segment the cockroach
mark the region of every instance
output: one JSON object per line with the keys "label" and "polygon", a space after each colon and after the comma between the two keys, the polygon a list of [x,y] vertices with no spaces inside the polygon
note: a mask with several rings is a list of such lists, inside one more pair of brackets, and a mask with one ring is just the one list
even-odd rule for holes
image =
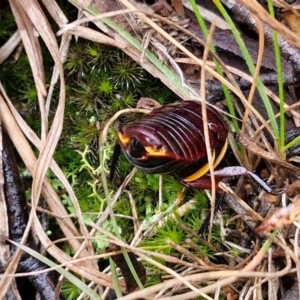
{"label": "cockroach", "polygon": [[[201,102],[192,100],[185,101],[164,105],[151,111],[151,112],[140,119],[129,123],[120,127],[117,133],[118,141],[115,151],[114,161],[120,148],[130,163],[138,169],[150,174],[172,174],[176,176],[183,185],[189,188],[204,189],[211,189],[211,178],[208,174],[209,168],[207,157],[207,152],[204,135],[204,130],[203,117],[201,111]],[[225,154],[228,146],[228,127],[220,113],[211,106],[207,106],[207,124],[209,131],[209,138],[214,169],[218,166]],[[271,188],[258,176],[243,167],[236,166],[214,171],[214,175],[217,183],[223,178],[249,174],[266,192],[274,194],[279,194]],[[220,189],[217,184],[215,188]]]}

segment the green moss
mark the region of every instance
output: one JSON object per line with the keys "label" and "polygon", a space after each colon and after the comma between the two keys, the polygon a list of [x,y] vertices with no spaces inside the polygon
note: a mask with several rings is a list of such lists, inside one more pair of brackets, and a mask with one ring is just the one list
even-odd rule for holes
{"label": "green moss", "polygon": [[98,90],[101,96],[103,97],[107,97],[112,96],[113,92],[113,86],[111,81],[104,79],[99,83],[98,88]]}
{"label": "green moss", "polygon": [[143,68],[142,68],[136,63],[131,59],[124,54],[121,54],[118,61],[112,70],[112,74],[111,79],[114,84],[115,89],[116,88],[120,88],[119,87],[123,89],[129,90],[129,88],[136,88],[140,86],[141,82],[144,78],[145,76],[145,72]]}
{"label": "green moss", "polygon": [[[108,175],[111,156],[116,138],[115,129],[118,125],[109,130],[109,142],[105,147],[105,161],[101,164],[98,157],[98,144],[99,132],[113,114],[122,109],[136,106],[139,97],[149,97],[158,100],[161,104],[172,102],[178,98],[158,80],[153,78],[142,68],[128,57],[121,51],[116,48],[85,41],[80,38],[77,42],[73,41],[70,47],[70,51],[64,66],[66,77],[66,104],[63,131],[55,153],[55,159],[66,175],[78,199],[83,215],[84,221],[96,220],[98,214],[104,211],[107,205],[107,200],[104,194],[100,173],[102,167]],[[36,133],[40,134],[40,120],[37,97],[35,86],[26,54],[22,52],[16,62],[12,57],[0,65],[0,79],[19,110],[23,113],[28,123]],[[140,220],[150,220],[156,215],[159,184],[159,176],[138,172],[129,185],[128,189],[134,198]],[[124,240],[130,242],[134,236],[133,220],[125,216],[132,216],[132,208],[127,194],[123,194],[114,207],[114,212],[117,216],[118,228]],[[179,244],[184,241],[185,233],[173,222],[167,222],[164,227],[159,230],[157,235],[148,241],[149,245],[164,245],[166,253],[172,253],[173,249],[166,243],[169,239]],[[182,187],[175,178],[166,175],[163,179],[163,211],[172,205]],[[119,183],[127,176],[132,167],[122,155],[119,164]],[[68,299],[78,298],[78,289],[66,282],[63,289],[63,295]],[[51,56],[43,49],[44,60],[47,64],[46,69],[46,84],[48,84],[53,65]],[[75,213],[74,207],[68,195],[63,193],[59,196],[69,212]],[[0,39],[11,34],[4,23],[0,22]],[[101,235],[99,240],[95,241],[94,245],[97,251],[104,251],[105,244]],[[153,276],[147,280],[153,282],[159,280],[160,274],[154,267],[150,272]],[[48,175],[54,186],[60,191],[65,189],[56,178]],[[60,237],[61,231],[56,229],[57,224],[53,221],[49,230],[57,233],[56,238]],[[119,186],[109,182],[110,196]],[[114,232],[109,218],[104,225],[107,230]],[[60,244],[64,251],[71,254],[71,249],[65,244]],[[120,119],[120,123],[136,117],[134,114]],[[55,91],[52,104],[54,110],[57,100],[57,96]],[[50,123],[54,112],[50,111]]]}
{"label": "green moss", "polygon": [[63,296],[65,300],[69,300],[78,299],[82,291],[73,284],[67,280],[65,279],[63,283],[62,290],[61,289],[62,296]]}
{"label": "green moss", "polygon": [[7,13],[1,13],[0,16],[0,46],[2,46],[11,36],[16,30],[17,28],[13,15],[11,13],[5,12]]}

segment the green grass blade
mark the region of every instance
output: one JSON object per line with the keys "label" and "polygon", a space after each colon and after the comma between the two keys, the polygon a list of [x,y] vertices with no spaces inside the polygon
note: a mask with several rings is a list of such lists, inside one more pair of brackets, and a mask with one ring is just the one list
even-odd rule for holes
{"label": "green grass blade", "polygon": [[122,292],[120,286],[116,269],[116,265],[112,259],[110,257],[109,259],[111,272],[114,286],[117,298],[118,298],[122,297]]}
{"label": "green grass blade", "polygon": [[199,25],[202,31],[205,38],[207,38],[208,34],[209,31],[208,31],[204,18],[202,16],[200,11],[199,10],[195,0],[191,0],[189,1],[192,7],[196,17]]}
{"label": "green grass blade", "polygon": [[[198,22],[198,23],[205,38],[207,38],[208,34],[208,30],[204,19],[197,5],[195,0],[190,0],[190,3],[192,7]],[[229,90],[226,85],[225,86],[222,82],[222,86],[229,112],[231,115],[236,117],[234,106],[234,105],[231,99]],[[214,58],[214,61],[216,65],[216,71],[222,76],[224,76],[224,74],[221,67],[219,63]],[[239,132],[240,128],[238,123],[236,119],[232,119],[232,123],[236,132]],[[212,45],[214,44],[210,45],[210,49],[213,53],[217,53],[216,52],[214,45]]]}
{"label": "green grass blade", "polygon": [[[106,174],[103,168],[102,169],[101,174],[101,178],[103,186],[107,201],[107,204],[109,208],[110,217],[112,222],[115,234],[118,238],[118,239],[122,240],[121,236],[119,232],[116,219],[113,210],[111,206],[110,199],[107,182]],[[125,260],[136,282],[140,289],[143,289],[143,285],[138,276],[126,250],[124,247],[120,247]],[[103,155],[104,149],[103,144],[100,137],[99,138],[99,158],[101,163],[103,160]]]}
{"label": "green grass blade", "polygon": [[[215,4],[221,13],[228,24],[240,48],[249,70],[253,77],[255,70],[255,66],[250,55],[248,50],[239,32],[236,27],[231,18],[220,1],[221,0],[213,0]],[[257,78],[256,85],[268,115],[269,120],[270,118],[271,127],[274,135],[277,139],[279,136],[279,132],[278,127],[275,116],[270,101],[263,84],[259,78]]]}
{"label": "green grass blade", "polygon": [[284,152],[288,150],[290,148],[294,146],[298,143],[300,143],[300,136],[297,137],[283,147],[282,150]]}
{"label": "green grass blade", "polygon": [[[274,48],[276,63],[278,83],[279,94],[280,104],[280,121],[279,142],[279,146],[281,151],[284,146],[285,142],[285,122],[284,101],[284,85],[282,65],[280,49],[277,32],[273,31],[273,40]],[[275,15],[274,8],[272,0],[268,0],[268,6],[270,14],[275,19]]]}

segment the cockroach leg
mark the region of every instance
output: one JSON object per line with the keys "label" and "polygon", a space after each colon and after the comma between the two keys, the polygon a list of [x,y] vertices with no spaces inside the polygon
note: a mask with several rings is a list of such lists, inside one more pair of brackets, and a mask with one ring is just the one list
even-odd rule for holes
{"label": "cockroach leg", "polygon": [[267,185],[259,176],[243,167],[239,166],[234,166],[232,167],[227,167],[220,170],[214,171],[214,175],[218,178],[223,178],[236,176],[245,175],[249,175],[262,189],[268,193],[275,195],[280,195],[285,191],[283,190],[276,190]]}

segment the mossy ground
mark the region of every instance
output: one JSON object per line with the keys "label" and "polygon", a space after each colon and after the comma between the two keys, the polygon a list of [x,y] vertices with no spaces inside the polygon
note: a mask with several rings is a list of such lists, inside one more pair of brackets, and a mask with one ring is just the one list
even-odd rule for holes
{"label": "mossy ground", "polygon": [[[237,296],[241,291],[247,277],[249,286],[255,286],[260,292],[265,289],[263,285],[258,283],[267,280],[261,274],[253,278],[248,277],[246,268],[255,260],[260,260],[261,271],[269,272],[269,268],[276,266],[280,270],[282,266],[275,257],[266,261],[264,257],[270,244],[266,246],[254,232],[254,228],[247,227],[247,221],[241,221],[246,214],[239,214],[238,218],[225,206],[215,217],[216,222],[212,229],[211,243],[199,238],[196,233],[209,212],[207,195],[201,191],[183,190],[177,179],[171,176],[163,176],[161,185],[159,176],[137,172],[120,196],[105,220],[92,238],[93,248],[97,254],[104,253],[108,242],[112,240],[116,245],[121,242],[126,242],[126,249],[140,255],[143,265],[147,268],[147,280],[145,285],[154,288],[157,283],[172,278],[180,278],[174,290],[164,291],[166,296],[170,292],[171,297],[191,292],[192,288],[199,290],[211,288],[210,292],[219,293],[220,282],[227,287],[229,278],[233,288],[228,292],[225,288],[220,293]],[[64,77],[66,81],[66,101],[62,133],[53,157],[68,179],[76,196],[82,212],[84,224],[87,230],[91,229],[91,221],[96,222],[108,205],[111,198],[133,167],[122,156],[120,160],[115,180],[108,183],[108,193],[104,192],[104,181],[101,177],[102,169],[107,176],[111,168],[111,159],[116,137],[116,130],[121,124],[138,117],[137,115],[127,115],[120,118],[108,131],[109,142],[104,145],[103,160],[99,160],[99,135],[103,127],[113,114],[121,109],[134,107],[140,97],[153,98],[163,105],[180,99],[158,80],[152,77],[138,64],[118,49],[89,41],[82,38],[73,38],[64,67]],[[13,54],[0,65],[0,80],[9,97],[24,119],[37,135],[41,136],[41,119],[37,95],[37,91],[27,56],[22,45]],[[47,171],[46,175],[70,214],[79,234],[83,233],[78,212],[64,186],[52,171]],[[7,5],[1,3],[0,20],[0,42],[1,46],[16,30],[14,19]],[[244,165],[251,169],[251,159],[257,159],[251,152],[235,143],[233,136],[230,136],[232,153],[222,162],[232,161],[232,156]],[[41,41],[46,83],[50,82],[54,63],[44,43]],[[62,228],[54,217],[50,217],[49,227],[45,228],[53,242],[64,236]],[[70,22],[77,19],[77,9],[66,1],[58,2]],[[76,299],[81,290],[66,281],[62,291],[66,299]],[[54,115],[59,104],[59,91],[55,90],[50,107],[48,124],[54,123]],[[32,178],[19,158],[22,176],[30,199]],[[72,236],[66,236],[68,242],[56,244],[71,257],[75,252],[71,245]],[[108,258],[102,259],[98,260],[101,272],[96,271],[99,277],[106,272],[110,272]],[[55,33],[59,29],[47,12],[47,18],[51,24],[50,31]],[[264,121],[258,124],[251,124],[244,130],[247,136]],[[182,95],[186,87],[179,89],[174,88],[175,82],[179,85],[181,80],[173,81],[173,90]],[[146,252],[156,263],[151,263],[139,254]],[[189,49],[184,49],[179,58],[188,58]],[[244,271],[237,274],[231,270],[232,264]],[[142,238],[131,249],[129,244],[138,237]],[[238,119],[244,119],[243,111],[247,111],[248,106],[241,110]],[[185,279],[195,286],[181,285]],[[242,99],[252,102],[242,94],[235,92]],[[218,277],[217,270],[229,272]],[[239,110],[229,101],[232,106],[232,114]],[[85,274],[81,280],[88,282],[89,275]],[[284,249],[282,256],[288,257],[288,249]],[[210,281],[206,281],[209,275],[217,275]],[[233,119],[238,125],[243,124],[240,120]],[[139,226],[143,226],[143,230],[137,234]],[[200,61],[195,58],[193,62],[200,65]],[[49,256],[57,257],[48,250]],[[269,90],[265,87],[260,87],[262,91]],[[38,150],[34,148],[35,154],[39,156]],[[65,259],[57,260],[61,263],[65,263]],[[246,246],[241,247],[244,238]],[[289,253],[298,266],[297,260]],[[186,208],[184,212],[180,212],[180,208]],[[101,230],[114,234],[104,234]],[[271,286],[278,292],[276,285]],[[249,216],[254,211],[249,209]],[[163,70],[156,65],[157,70]],[[56,37],[58,42],[62,38]],[[90,24],[91,28],[97,28]]]}
{"label": "mossy ground", "polygon": [[[112,47],[79,39],[73,40],[64,66],[66,77],[67,104],[65,114],[63,131],[54,158],[68,178],[73,188],[87,223],[91,220],[96,221],[97,217],[107,206],[106,199],[97,169],[99,167],[98,140],[102,126],[119,110],[134,107],[140,97],[146,97],[153,98],[163,105],[180,99],[158,80],[152,77],[134,61],[120,50]],[[29,125],[36,133],[40,134],[40,119],[36,89],[26,54],[22,51],[16,61],[13,56],[0,65],[0,79],[16,107]],[[167,220],[158,230],[156,234],[145,240],[141,245],[147,249],[155,249],[162,253],[178,256],[168,241],[178,244],[182,244],[187,236],[185,231],[177,226],[177,222],[184,222],[195,231],[199,228],[209,202],[202,192],[186,191],[184,201],[188,201],[195,197],[199,203],[186,215],[182,217],[177,216],[177,221]],[[158,212],[159,176],[137,172],[128,187],[138,209],[139,222],[145,221],[150,225]],[[132,207],[126,194],[122,194],[114,207],[114,211],[117,216],[117,222],[124,241],[130,242],[134,236],[133,222],[130,218],[132,214]],[[164,176],[163,181],[163,204],[160,210],[165,211],[173,204],[182,188],[176,179],[171,176]],[[50,171],[47,175],[70,213],[76,213],[68,195],[64,191],[64,187]],[[109,142],[105,147],[105,157],[104,166],[107,173],[109,173],[112,154],[116,138],[115,131],[118,125],[109,130]],[[126,176],[132,167],[122,155],[118,165],[118,178],[117,182],[109,184],[110,192],[115,191],[118,185]],[[0,27],[0,40],[4,41],[15,29],[13,17],[9,13],[2,20]],[[162,274],[155,268],[148,264],[149,272],[147,286],[159,281]],[[63,289],[63,293],[67,299],[75,299],[77,295],[76,288],[74,290],[67,282]],[[53,219],[49,224],[48,232],[52,237],[59,238],[60,234],[56,224]],[[97,253],[103,252],[108,244],[95,240],[94,245]],[[49,58],[49,68],[46,77],[50,79],[52,61],[45,51],[44,59],[46,66]],[[102,227],[113,232],[112,224],[107,220]],[[62,246],[66,252],[70,254],[71,249],[66,244]],[[25,184],[29,181],[28,174],[23,170]],[[27,185],[27,194],[30,199],[30,185]],[[56,105],[54,96],[52,107]],[[126,122],[126,117],[119,122]],[[50,109],[50,116],[54,116]]]}

